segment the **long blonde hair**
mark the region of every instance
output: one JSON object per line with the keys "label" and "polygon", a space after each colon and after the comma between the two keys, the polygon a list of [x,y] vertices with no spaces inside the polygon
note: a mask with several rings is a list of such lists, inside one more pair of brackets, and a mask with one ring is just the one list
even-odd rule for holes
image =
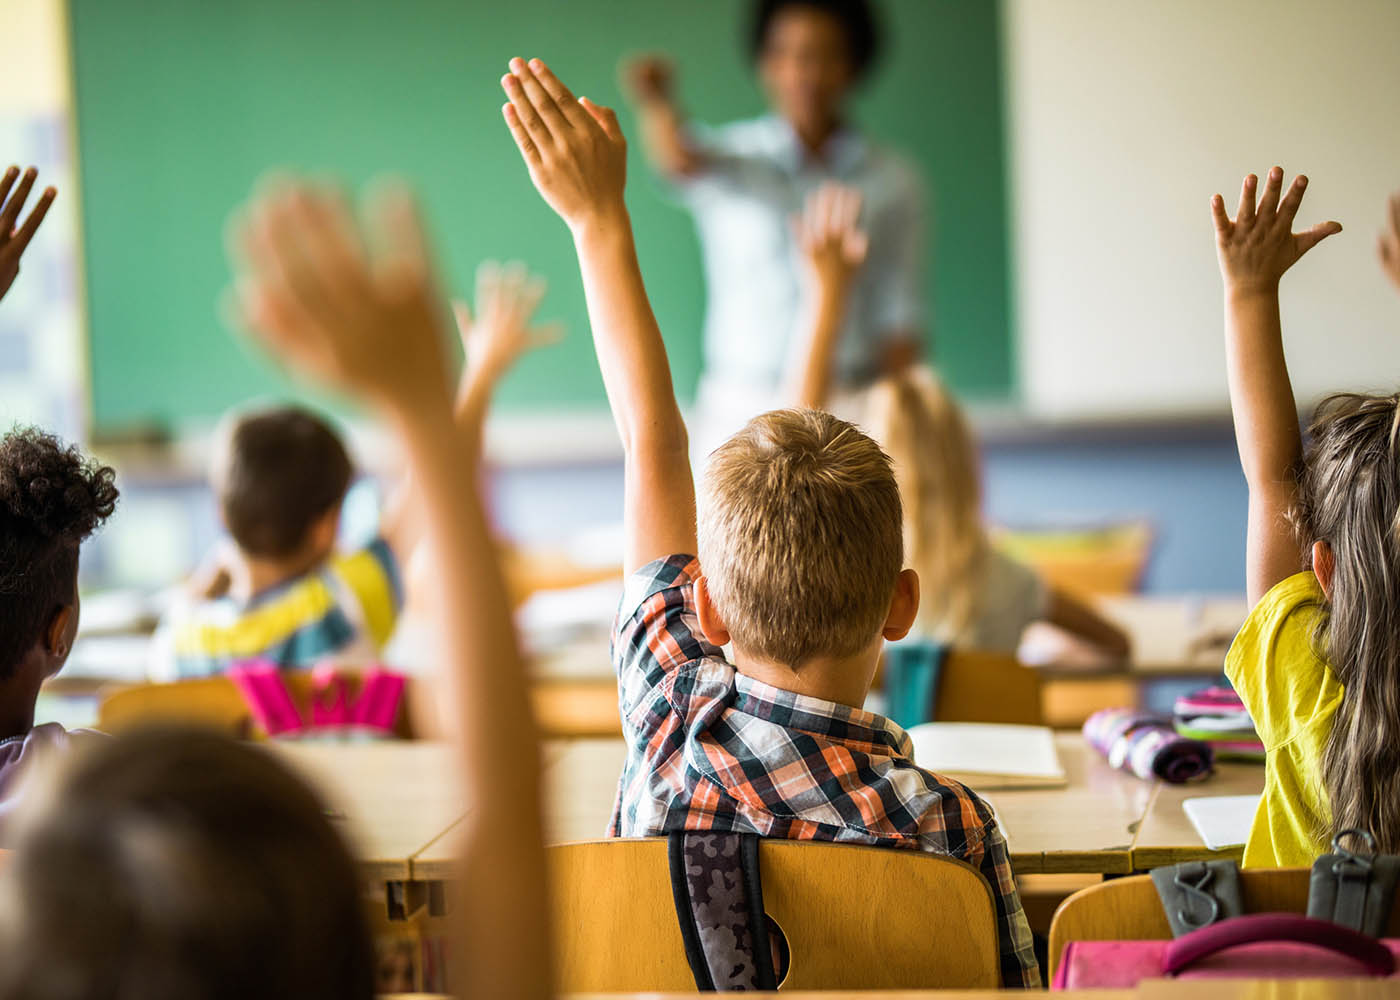
{"label": "long blonde hair", "polygon": [[1312,443],[1299,477],[1298,500],[1291,519],[1304,546],[1320,539],[1328,543],[1335,559],[1329,597],[1322,602],[1314,637],[1317,652],[1329,665],[1345,690],[1322,759],[1322,778],[1330,803],[1332,837],[1349,828],[1370,831],[1382,853],[1400,852],[1400,395],[1378,396],[1347,393],[1331,396],[1318,406],[1310,430]]}
{"label": "long blonde hair", "polygon": [[918,366],[878,383],[872,391],[868,419],[871,432],[891,457],[904,507],[904,534],[906,561],[920,577],[921,602],[916,631],[945,643],[958,639],[973,621],[989,546],[982,519],[980,473],[976,447],[960,408],[937,375],[928,367]]}

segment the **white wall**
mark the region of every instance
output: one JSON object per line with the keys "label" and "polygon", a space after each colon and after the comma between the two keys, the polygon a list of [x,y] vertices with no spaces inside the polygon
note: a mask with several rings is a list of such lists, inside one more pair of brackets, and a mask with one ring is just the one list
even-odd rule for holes
{"label": "white wall", "polygon": [[1387,193],[1400,187],[1400,1],[1372,0],[1003,0],[1022,394],[1033,415],[1068,417],[1221,410],[1227,403],[1222,346],[1221,295],[1207,199],[1219,190],[1233,210],[1243,175],[1279,164],[1312,180],[1299,223],[1336,219],[1346,227],[1300,262],[1284,281],[1284,326],[1295,389],[1302,402],[1336,388],[1387,388],[1400,384],[1400,297],[1385,282],[1375,262],[1375,242]]}

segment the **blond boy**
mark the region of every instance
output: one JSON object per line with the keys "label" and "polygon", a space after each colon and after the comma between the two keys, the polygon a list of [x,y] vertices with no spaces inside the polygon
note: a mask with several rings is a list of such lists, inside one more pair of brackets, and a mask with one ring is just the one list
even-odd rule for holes
{"label": "blond boy", "polygon": [[[712,829],[926,850],[963,859],[986,875],[996,900],[1003,981],[1007,986],[1037,986],[1040,975],[1001,834],[987,805],[962,785],[916,767],[907,734],[887,719],[861,710],[884,642],[905,636],[918,612],[918,576],[903,567],[900,500],[888,460],[874,443],[849,424],[815,411],[781,411],[760,416],[712,455],[702,488],[698,530],[685,427],[675,399],[664,346],[643,285],[624,201],[626,144],[613,111],[572,95],[542,62],[516,60],[502,82],[510,102],[502,110],[538,191],[569,226],[576,245],[600,367],[625,450],[625,567],[629,576],[615,629],[613,653],[628,751],[611,832],[618,835],[652,835],[679,829]],[[732,644],[732,665],[720,648]]]}

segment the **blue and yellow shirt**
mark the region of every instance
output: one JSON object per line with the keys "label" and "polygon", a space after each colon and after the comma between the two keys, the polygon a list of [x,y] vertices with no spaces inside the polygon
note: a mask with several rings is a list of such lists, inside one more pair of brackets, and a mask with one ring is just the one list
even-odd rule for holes
{"label": "blue and yellow shirt", "polygon": [[377,539],[364,549],[335,556],[317,570],[260,593],[247,602],[228,597],[188,603],[173,609],[161,629],[152,673],[161,680],[217,675],[238,662],[263,659],[285,668],[309,667],[328,656],[374,658],[393,633],[402,604],[402,588],[396,560],[384,539]]}

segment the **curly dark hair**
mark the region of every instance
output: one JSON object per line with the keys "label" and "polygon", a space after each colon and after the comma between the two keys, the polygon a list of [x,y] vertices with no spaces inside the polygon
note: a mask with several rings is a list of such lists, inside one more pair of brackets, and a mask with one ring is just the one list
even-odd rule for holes
{"label": "curly dark hair", "polygon": [[56,611],[75,600],[79,546],[113,513],[118,497],[114,470],[84,457],[78,449],[36,428],[16,429],[0,439],[0,623],[0,679],[9,678]]}
{"label": "curly dark hair", "polygon": [[854,78],[860,80],[866,77],[877,59],[881,46],[881,34],[876,12],[869,0],[755,0],[749,37],[751,56],[756,61],[763,55],[771,28],[778,15],[790,8],[805,8],[825,13],[836,19],[844,29]]}

